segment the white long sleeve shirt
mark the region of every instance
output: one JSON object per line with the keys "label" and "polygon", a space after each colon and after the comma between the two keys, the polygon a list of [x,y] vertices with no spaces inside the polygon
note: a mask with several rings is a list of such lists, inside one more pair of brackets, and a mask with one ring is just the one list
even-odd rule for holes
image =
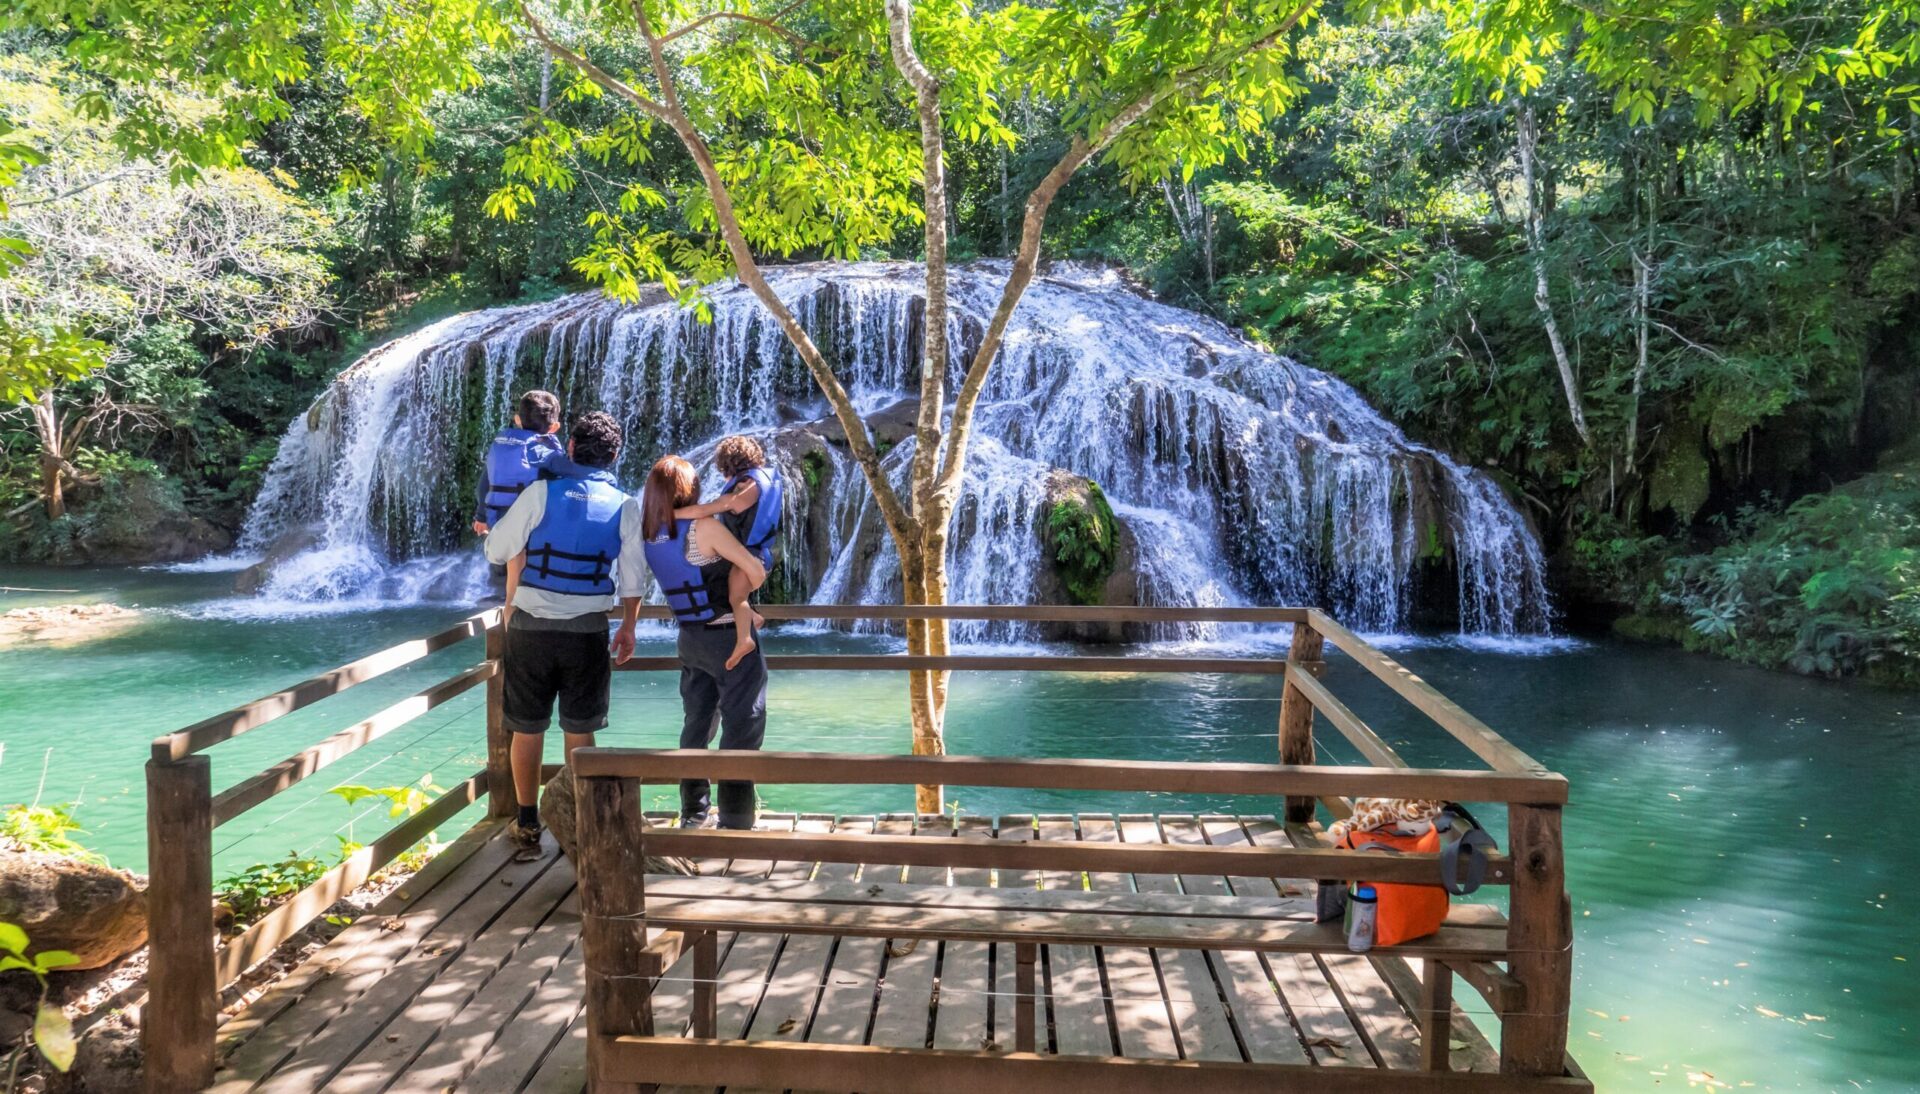
{"label": "white long sleeve shirt", "polygon": [[[515,609],[543,619],[570,619],[593,613],[605,613],[617,607],[620,599],[645,596],[648,572],[644,562],[643,519],[638,499],[629,495],[620,511],[620,550],[614,565],[616,589],[614,595],[582,595],[557,593],[520,584],[512,602]],[[483,548],[488,561],[502,566],[526,549],[531,533],[544,517],[549,479],[531,483],[489,531]]]}

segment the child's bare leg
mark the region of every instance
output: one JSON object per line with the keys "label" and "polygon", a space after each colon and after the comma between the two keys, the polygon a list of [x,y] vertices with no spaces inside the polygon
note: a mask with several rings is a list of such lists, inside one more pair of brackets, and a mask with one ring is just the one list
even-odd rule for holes
{"label": "child's bare leg", "polygon": [[765,620],[751,607],[750,598],[753,588],[744,572],[736,567],[729,575],[729,598],[733,612],[736,631],[736,645],[724,666],[729,670],[754,651],[757,644],[753,636],[754,629],[763,624]]}

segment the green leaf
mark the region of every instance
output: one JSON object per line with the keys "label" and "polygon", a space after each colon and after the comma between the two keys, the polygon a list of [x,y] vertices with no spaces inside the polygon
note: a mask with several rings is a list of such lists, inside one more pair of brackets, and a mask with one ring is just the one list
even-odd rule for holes
{"label": "green leaf", "polygon": [[29,938],[23,929],[12,923],[0,922],[0,948],[22,957],[29,943]]}
{"label": "green leaf", "polygon": [[79,963],[78,956],[66,950],[47,950],[35,955],[34,961],[42,971],[46,971],[75,965]]}
{"label": "green leaf", "polygon": [[43,1003],[39,1009],[33,1029],[34,1042],[45,1057],[56,1069],[64,1073],[71,1067],[78,1049],[71,1023],[61,1008]]}

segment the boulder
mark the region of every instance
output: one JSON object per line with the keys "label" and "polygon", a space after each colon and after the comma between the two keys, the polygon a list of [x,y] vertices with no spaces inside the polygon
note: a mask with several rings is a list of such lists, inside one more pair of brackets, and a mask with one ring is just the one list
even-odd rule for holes
{"label": "boulder", "polygon": [[143,1064],[144,1057],[138,1030],[115,1021],[95,1027],[81,1038],[73,1065],[65,1074],[46,1068],[48,1094],[144,1094]]}
{"label": "boulder", "polygon": [[309,550],[318,544],[323,533],[323,527],[316,522],[290,528],[277,537],[258,562],[237,574],[234,583],[234,590],[237,594],[250,595],[259,591],[267,582],[275,568],[286,561]]}
{"label": "boulder", "polygon": [[76,971],[102,967],[141,947],[146,941],[148,920],[145,878],[138,875],[60,855],[9,850],[0,852],[0,921],[16,924],[28,934],[33,954],[46,950],[66,950],[77,956]]}
{"label": "boulder", "polygon": [[[541,821],[567,857],[577,862],[576,798],[574,781],[570,767],[563,767],[543,788],[539,808]],[[644,868],[647,873],[672,873],[696,875],[700,872],[695,865],[684,859],[647,855]]]}

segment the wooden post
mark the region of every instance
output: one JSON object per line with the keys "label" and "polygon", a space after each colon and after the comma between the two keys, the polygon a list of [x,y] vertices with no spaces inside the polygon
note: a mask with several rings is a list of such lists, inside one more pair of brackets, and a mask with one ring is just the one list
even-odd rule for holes
{"label": "wooden post", "polygon": [[1039,1003],[1036,988],[1036,973],[1037,945],[1030,943],[1016,943],[1015,1052],[1032,1053],[1036,1051],[1036,1029]]}
{"label": "wooden post", "polygon": [[1501,1042],[1502,1073],[1535,1076],[1557,1076],[1564,1073],[1571,986],[1571,908],[1565,889],[1561,806],[1509,805],[1509,835],[1513,874],[1510,891],[1509,962],[1511,973],[1525,990],[1523,1010],[1504,1017]]}
{"label": "wooden post", "polygon": [[516,816],[517,800],[513,784],[510,753],[511,733],[505,728],[503,716],[504,682],[504,663],[506,640],[504,612],[502,618],[485,630],[485,651],[487,659],[495,664],[495,672],[486,683],[486,721],[488,792],[488,817],[505,818]]}
{"label": "wooden post", "polygon": [[142,1010],[141,1026],[146,1090],[157,1093],[202,1090],[214,1081],[217,1008],[212,880],[210,761],[198,755],[171,762],[152,760],[147,764],[149,865],[149,938],[148,1001]]}
{"label": "wooden post", "polygon": [[593,1093],[638,1091],[641,1084],[604,1076],[606,1038],[652,1034],[651,994],[660,971],[658,960],[645,953],[644,870],[641,842],[642,820],[639,778],[610,776],[576,777],[577,800],[578,888],[581,909],[588,1047],[588,1086]]}
{"label": "wooden post", "polygon": [[1423,1066],[1430,1071],[1450,1071],[1451,1052],[1452,971],[1444,961],[1429,957],[1424,962],[1424,975],[1421,982],[1419,1023],[1421,1028]]}
{"label": "wooden post", "polygon": [[700,1038],[717,1038],[717,986],[718,960],[717,931],[700,931],[692,941],[694,956],[693,964],[694,976],[692,1027],[693,1036]]}
{"label": "wooden post", "polygon": [[[1278,726],[1280,763],[1292,765],[1311,765],[1315,763],[1313,732],[1314,709],[1308,697],[1291,682],[1292,673],[1309,671],[1321,661],[1324,637],[1307,622],[1295,623],[1287,661],[1288,681],[1284,688]],[[1316,802],[1312,796],[1287,796],[1284,819],[1289,823],[1311,822],[1315,814]]]}

